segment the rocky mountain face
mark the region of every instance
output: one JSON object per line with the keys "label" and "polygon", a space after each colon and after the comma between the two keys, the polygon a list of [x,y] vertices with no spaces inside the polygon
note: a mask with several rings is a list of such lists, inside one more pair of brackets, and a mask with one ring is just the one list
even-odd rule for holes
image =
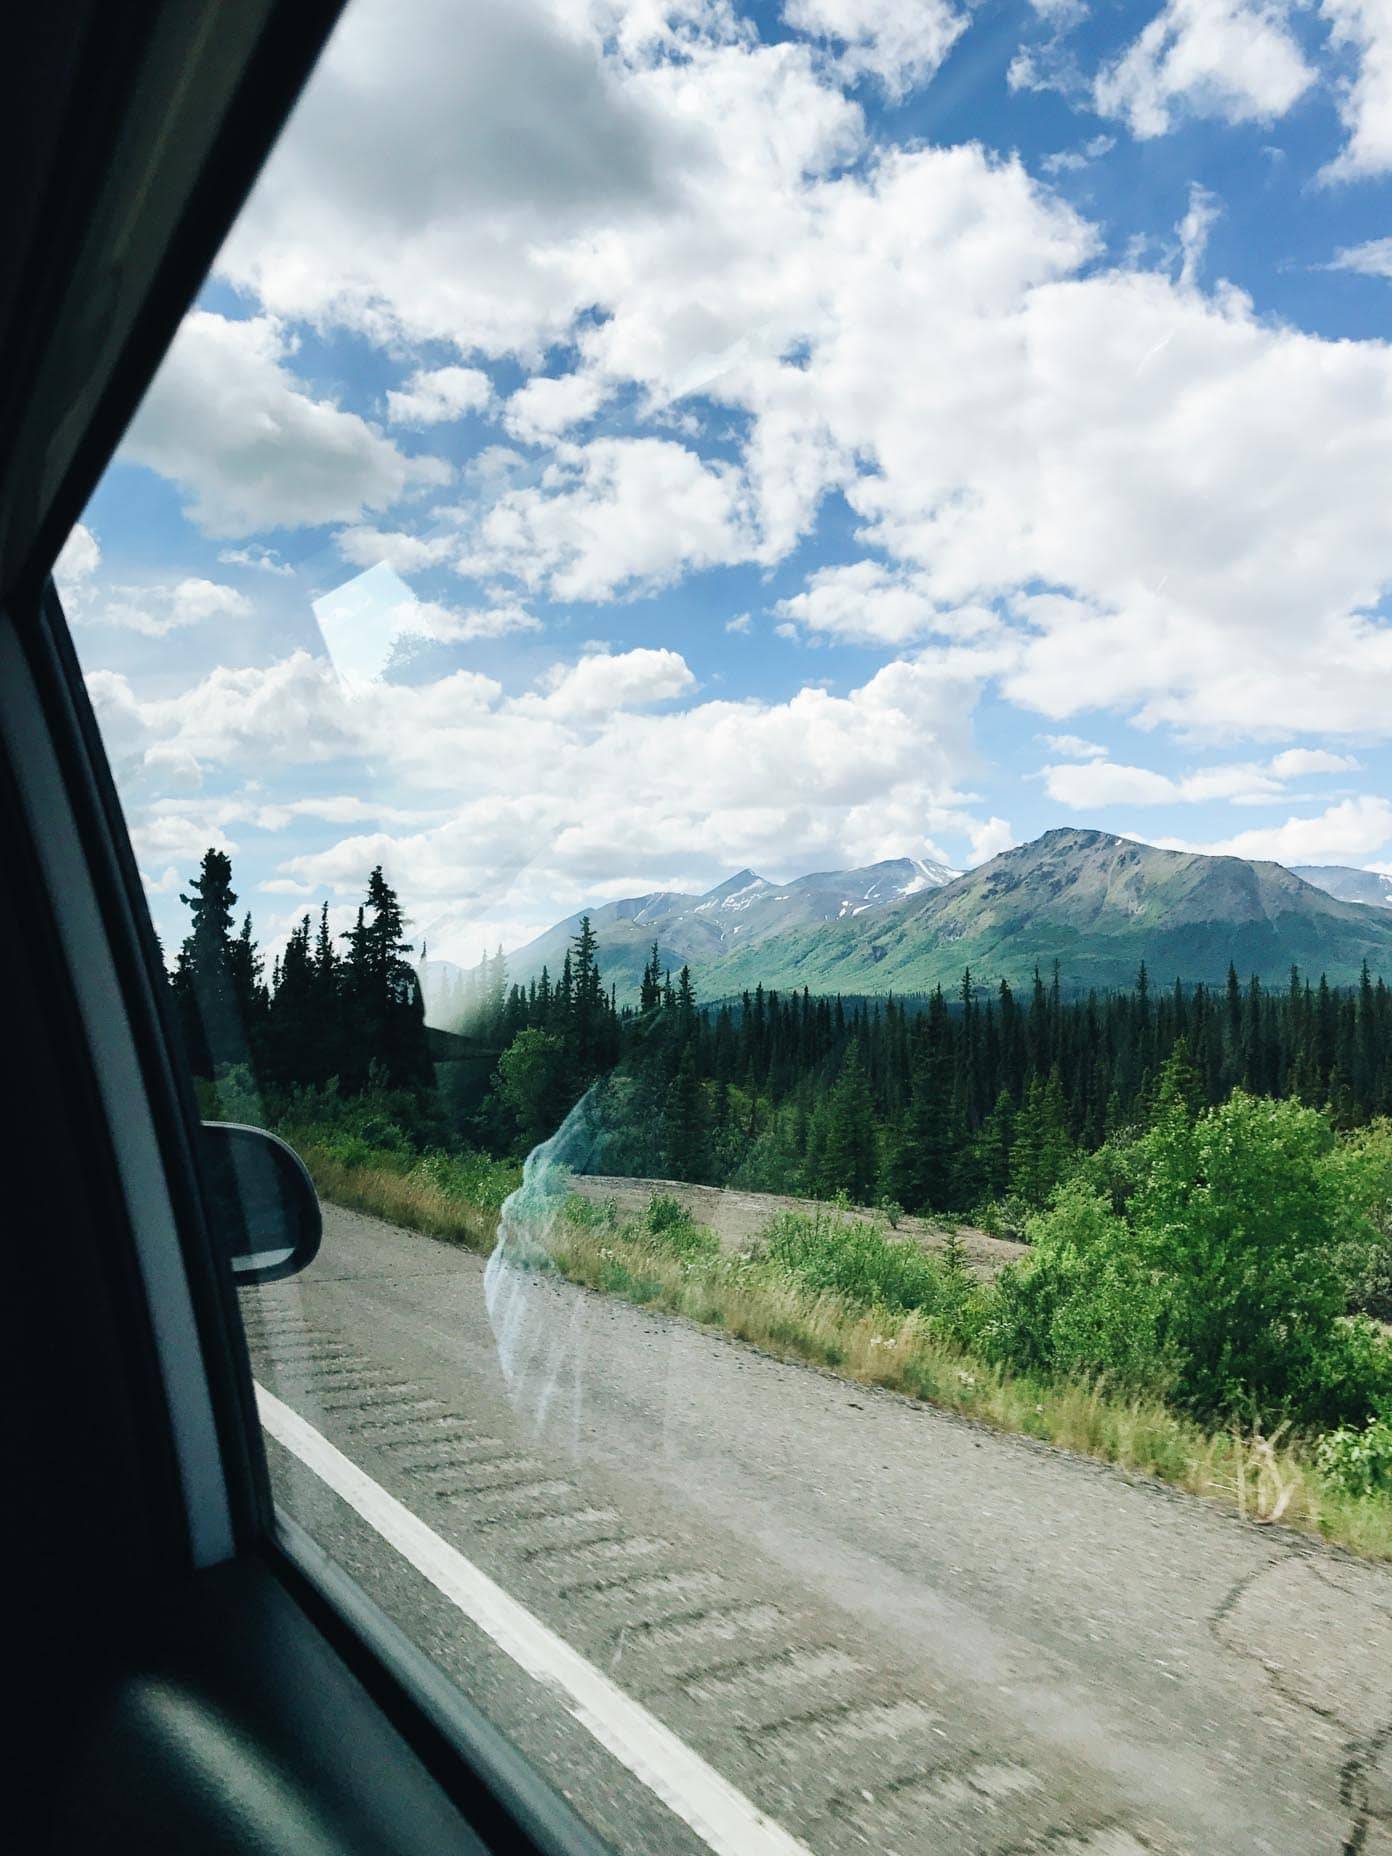
{"label": "rocky mountain face", "polygon": [[1358,902],[1392,909],[1392,877],[1364,869],[1340,866],[1292,866],[1292,872],[1306,882],[1343,901]]}

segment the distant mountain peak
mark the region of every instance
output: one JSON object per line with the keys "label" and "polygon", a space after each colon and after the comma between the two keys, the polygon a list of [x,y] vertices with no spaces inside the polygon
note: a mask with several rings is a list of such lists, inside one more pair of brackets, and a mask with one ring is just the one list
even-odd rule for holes
{"label": "distant mountain peak", "polygon": [[694,909],[697,914],[716,912],[722,914],[743,912],[753,906],[762,895],[775,887],[752,870],[744,869],[708,891],[695,902]]}

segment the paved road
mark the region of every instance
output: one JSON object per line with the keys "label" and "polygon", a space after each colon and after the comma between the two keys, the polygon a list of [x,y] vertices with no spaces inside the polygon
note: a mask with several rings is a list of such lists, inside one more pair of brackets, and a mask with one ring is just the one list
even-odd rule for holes
{"label": "paved road", "polygon": [[[811,1851],[968,1856],[1392,1855],[1392,1576],[1042,1446],[761,1355],[667,1319],[373,1221],[330,1208],[323,1254],[304,1278],[245,1297],[257,1378],[631,1695]],[[455,1674],[618,1850],[697,1852],[702,1842],[341,1501],[276,1445],[270,1448],[279,1494],[420,1643]]]}

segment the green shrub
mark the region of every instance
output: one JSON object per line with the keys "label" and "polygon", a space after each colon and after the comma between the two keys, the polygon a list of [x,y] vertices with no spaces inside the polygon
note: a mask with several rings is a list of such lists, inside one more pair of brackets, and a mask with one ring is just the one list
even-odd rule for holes
{"label": "green shrub", "polygon": [[686,1259],[717,1256],[720,1250],[719,1238],[713,1230],[696,1223],[687,1209],[673,1197],[652,1194],[638,1237],[660,1253]]}
{"label": "green shrub", "polygon": [[562,1212],[565,1222],[574,1229],[588,1231],[610,1228],[617,1224],[618,1217],[617,1201],[611,1197],[602,1201],[598,1201],[573,1191],[565,1197]]}
{"label": "green shrub", "polygon": [[974,1221],[986,1234],[996,1238],[1016,1242],[1024,1241],[1028,1224],[1033,1214],[1023,1198],[1008,1194],[982,1204],[974,1214]]}
{"label": "green shrub", "polygon": [[1341,1255],[1350,1309],[1392,1324],[1392,1121],[1382,1118],[1341,1138],[1331,1156],[1330,1167],[1342,1186],[1346,1218]]}
{"label": "green shrub", "polygon": [[774,1218],[761,1234],[761,1245],[769,1260],[779,1269],[813,1291],[834,1293],[866,1306],[879,1306],[903,1312],[918,1310],[936,1314],[946,1299],[943,1267],[911,1240],[889,1240],[879,1225],[821,1214],[784,1213]]}
{"label": "green shrub", "polygon": [[1392,1420],[1382,1418],[1374,1420],[1361,1430],[1342,1428],[1321,1439],[1316,1450],[1316,1463],[1321,1476],[1340,1493],[1357,1498],[1392,1492]]}
{"label": "green shrub", "polygon": [[[1346,1299],[1342,1252],[1348,1225],[1346,1180],[1332,1160],[1333,1136],[1324,1117],[1299,1105],[1238,1094],[1193,1121],[1174,1111],[1128,1145],[1123,1168],[1107,1161],[1079,1171],[1029,1227],[1032,1255],[1002,1274],[985,1328],[995,1358],[1056,1375],[1093,1376],[1172,1398],[1201,1414],[1247,1418],[1279,1413],[1303,1423],[1360,1421],[1373,1408],[1391,1369],[1387,1341],[1369,1326],[1341,1321]],[[1129,1190],[1117,1193],[1117,1175],[1124,1175]]]}

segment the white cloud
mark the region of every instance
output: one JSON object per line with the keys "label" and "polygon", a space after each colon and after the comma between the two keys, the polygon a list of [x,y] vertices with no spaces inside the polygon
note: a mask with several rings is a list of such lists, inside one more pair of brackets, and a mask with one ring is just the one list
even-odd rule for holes
{"label": "white cloud", "polygon": [[401,498],[412,485],[447,481],[449,469],[436,459],[410,459],[357,415],[309,394],[284,365],[294,348],[283,326],[271,316],[234,320],[196,309],[185,319],[124,441],[120,455],[173,479],[192,500],[188,514],[209,535],[240,536],[263,530],[357,519],[365,509],[385,507]]}
{"label": "white cloud", "polygon": [[402,531],[384,531],[367,525],[338,530],[334,538],[339,553],[352,564],[370,568],[382,563],[399,573],[413,572],[442,563],[458,552],[459,540],[456,533],[437,534],[427,537],[412,535]]}
{"label": "white cloud", "polygon": [[[783,561],[834,491],[846,497],[867,559],[805,588],[797,620],[809,635],[899,643],[952,617],[962,673],[996,677],[1012,701],[1058,721],[1099,707],[1206,735],[1376,732],[1392,705],[1392,639],[1377,604],[1392,581],[1392,542],[1381,487],[1392,473],[1392,348],[1375,341],[1328,341],[1264,319],[1233,287],[1199,288],[1191,225],[1188,281],[1099,260],[1100,233],[1023,170],[976,147],[871,149],[860,110],[830,81],[827,57],[804,42],[761,44],[710,10],[571,3],[550,20],[531,0],[485,13],[477,52],[449,30],[447,0],[413,0],[409,30],[386,0],[358,0],[270,167],[223,267],[276,311],[539,365],[554,343],[567,347],[563,394],[637,407],[638,418],[699,415],[685,443],[647,437],[560,444],[531,481],[510,452],[475,473],[461,561],[491,588],[506,574],[560,599],[602,599],[652,589],[705,566]],[[1266,109],[1305,79],[1288,60],[1280,8],[1186,4],[1159,14],[1152,73],[1166,120],[1181,108]],[[538,92],[510,99],[499,79],[524,39],[537,56]],[[340,148],[347,100],[382,127],[371,148]],[[1209,85],[1215,45],[1249,46],[1258,52]],[[424,562],[351,540],[352,558]]]}
{"label": "white cloud", "polygon": [[488,375],[480,369],[457,366],[447,366],[435,370],[413,374],[404,389],[390,390],[386,396],[389,422],[406,426],[422,427],[456,419],[466,413],[483,410],[492,397],[492,386]]}
{"label": "white cloud", "polygon": [[982,823],[971,825],[968,830],[971,852],[968,862],[970,866],[986,861],[1002,852],[1011,848],[1021,840],[1006,820],[993,816]]}
{"label": "white cloud", "polygon": [[1039,738],[1051,752],[1064,759],[1081,760],[1102,760],[1108,758],[1108,750],[1098,743],[1070,734],[1045,734]]}
{"label": "white cloud", "polygon": [[1222,207],[1216,196],[1197,183],[1191,183],[1187,210],[1177,229],[1181,253],[1180,283],[1182,287],[1194,287],[1212,228],[1221,215]]}
{"label": "white cloud", "polygon": [[959,639],[985,638],[999,630],[1000,620],[989,607],[978,605],[947,606],[936,602],[924,577],[887,567],[881,562],[865,559],[815,570],[803,592],[780,601],[777,610],[815,634],[824,634],[848,641],[897,646],[929,633]]}
{"label": "white cloud", "polygon": [[315,322],[329,317],[378,337],[435,338],[502,354],[520,340],[534,354],[565,331],[576,307],[573,267],[547,250],[557,239],[582,241],[589,254],[606,227],[647,213],[666,199],[663,159],[682,147],[682,131],[602,57],[582,19],[557,20],[553,9],[531,0],[473,9],[464,31],[455,0],[413,0],[407,17],[396,0],[361,0],[336,30],[297,110],[294,135],[284,136],[218,262],[223,275],[254,291],[272,313]]}
{"label": "white cloud", "polygon": [[1277,861],[1284,864],[1314,864],[1365,859],[1383,849],[1392,839],[1392,802],[1379,796],[1363,796],[1342,801],[1314,817],[1291,817],[1279,826],[1249,830],[1217,842],[1197,843],[1167,837],[1156,840],[1162,847]]}
{"label": "white cloud", "polygon": [[724,629],[727,633],[738,634],[748,634],[752,629],[752,614],[746,611],[733,616],[725,622]]}
{"label": "white cloud", "polygon": [[461,570],[485,577],[510,575],[561,600],[602,600],[667,584],[689,569],[749,559],[757,552],[738,471],[718,462],[706,464],[696,453],[671,441],[648,438],[605,438],[582,447],[562,446],[539,484],[505,491],[485,514],[471,552],[461,558]]}
{"label": "white cloud", "polygon": [[86,600],[101,559],[101,549],[95,534],[82,523],[76,523],[70,533],[54,565],[53,576],[60,599],[70,616]]}
{"label": "white cloud", "polygon": [[585,656],[570,665],[558,664],[540,680],[541,696],[534,700],[549,713],[566,717],[599,716],[675,699],[696,689],[695,678],[681,655],[669,649],[640,648],[617,654],[596,653]]}
{"label": "white cloud", "polygon": [[862,76],[874,77],[892,100],[899,100],[931,78],[968,25],[968,15],[947,0],[785,0],[782,17],[792,29],[842,45],[838,61],[841,73],[852,81]]}
{"label": "white cloud", "polygon": [[1280,783],[1253,766],[1223,766],[1208,768],[1177,779],[1146,769],[1097,759],[1088,762],[1050,765],[1043,769],[1045,788],[1052,799],[1075,810],[1087,810],[1121,804],[1167,804],[1242,799],[1281,792]]}
{"label": "white cloud", "polygon": [[[1040,165],[1043,172],[1053,177],[1061,173],[1081,171],[1106,155],[1116,146],[1115,138],[1105,134],[1100,134],[1089,139],[1082,147],[1054,152],[1042,158]],[[1017,85],[1021,88],[1029,86]]]}
{"label": "white cloud", "polygon": [[1352,54],[1357,70],[1340,96],[1340,112],[1348,138],[1338,157],[1325,170],[1326,180],[1345,180],[1380,175],[1392,168],[1392,7],[1387,0],[1322,0],[1321,12],[1329,22],[1332,44]]}
{"label": "white cloud", "polygon": [[220,550],[217,558],[220,564],[245,567],[280,576],[294,575],[295,567],[280,557],[275,551],[258,544],[251,544],[240,548],[228,548]]}
{"label": "white cloud", "polygon": [[1383,278],[1392,278],[1392,237],[1382,237],[1354,246],[1340,249],[1327,268]]}
{"label": "white cloud", "polygon": [[535,376],[509,398],[504,411],[504,424],[512,435],[527,443],[554,441],[572,426],[590,418],[604,401],[606,388],[594,376],[572,373],[556,377]]}
{"label": "white cloud", "polygon": [[540,621],[516,600],[502,600],[482,608],[460,609],[431,600],[422,600],[391,566],[382,561],[317,598],[312,605],[326,649],[346,687],[356,691],[384,677],[398,648],[411,640],[455,642],[501,637],[513,632],[541,630]]}
{"label": "white cloud", "polygon": [[1282,779],[1357,771],[1361,765],[1355,757],[1322,749],[1292,748],[1278,753],[1269,764],[1271,773]]}
{"label": "white cloud", "polygon": [[[975,816],[954,783],[972,759],[969,732],[974,685],[933,665],[893,662],[845,697],[805,687],[783,701],[691,701],[695,679],[677,652],[642,649],[586,656],[551,671],[538,690],[510,697],[491,679],[463,672],[424,686],[381,684],[346,691],[325,663],[302,654],[262,670],[218,671],[178,697],[138,701],[122,678],[94,677],[93,692],[133,768],[157,750],[185,754],[207,770],[256,768],[261,775],[327,760],[360,760],[371,766],[377,789],[413,795],[397,812],[420,811],[420,795],[435,795],[444,818],[423,828],[394,828],[391,810],[377,806],[373,829],[287,860],[276,876],[354,891],[373,861],[383,860],[423,921],[438,914],[440,952],[451,934],[466,944],[485,919],[537,930],[606,883],[616,895],[683,881],[706,886],[742,863],[782,870],[916,852],[954,836],[984,857],[1009,838],[1008,826]],[[157,830],[187,854],[209,826],[281,829],[283,809],[273,797],[167,809]],[[341,809],[338,801],[289,802],[297,819]]]}
{"label": "white cloud", "polygon": [[[1265,803],[1282,796],[1287,782],[1296,778],[1354,771],[1360,766],[1355,758],[1321,749],[1286,749],[1265,763],[1218,764],[1174,778],[1145,768],[1114,763],[1099,752],[1083,764],[1054,764],[1042,769],[1046,792],[1059,803],[1082,810],[1117,804],[1165,805],[1227,801],[1246,804]],[[1053,746],[1071,737],[1045,737]]]}
{"label": "white cloud", "polygon": [[1172,128],[1178,110],[1233,122],[1269,122],[1285,114],[1313,83],[1314,75],[1289,29],[1287,0],[1168,0],[1117,61],[1098,75],[1092,95],[1099,114],[1123,118],[1137,138],[1160,136]]}
{"label": "white cloud", "polygon": [[194,576],[172,585],[112,586],[87,601],[80,615],[82,624],[103,624],[157,638],[207,621],[245,618],[254,610],[251,600],[231,586]]}

